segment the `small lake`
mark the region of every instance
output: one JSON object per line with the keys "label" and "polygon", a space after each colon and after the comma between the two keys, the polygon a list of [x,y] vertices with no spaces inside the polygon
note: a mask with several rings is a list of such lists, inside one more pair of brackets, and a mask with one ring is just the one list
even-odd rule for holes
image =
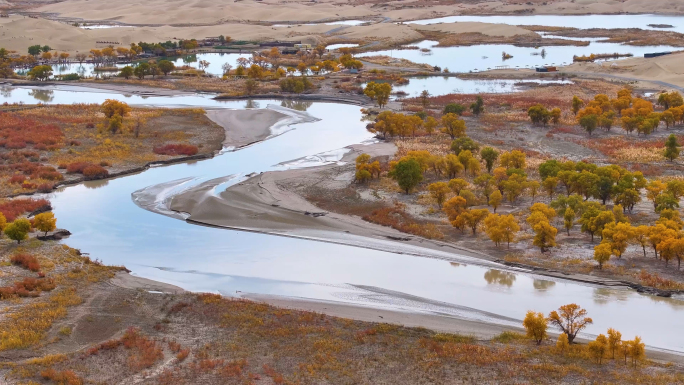
{"label": "small lake", "polygon": [[550,80],[530,79],[526,80],[514,79],[498,79],[494,80],[474,79],[463,79],[452,76],[426,76],[424,77],[408,77],[409,83],[405,85],[393,85],[393,92],[402,91],[407,93],[406,97],[418,97],[425,89],[433,96],[449,94],[507,93],[518,92],[527,88],[523,85],[519,84],[531,84],[531,83],[543,85],[564,84],[571,84],[573,81],[565,80]]}
{"label": "small lake", "polygon": [[[68,229],[74,234],[65,242],[108,264],[125,265],[137,275],[178,285],[189,290],[217,292],[228,295],[259,293],[352,303],[367,306],[449,315],[470,319],[507,323],[482,311],[522,320],[528,308],[547,313],[561,305],[573,302],[587,308],[595,323],[586,331],[591,334],[603,333],[609,327],[618,328],[626,339],[638,334],[651,346],[684,351],[684,333],[680,333],[684,301],[638,294],[634,291],[599,288],[565,281],[553,280],[525,272],[512,272],[495,264],[449,253],[415,248],[410,250],[423,257],[315,241],[198,226],[141,209],[131,200],[131,193],[149,186],[190,177],[193,184],[228,175],[236,175],[233,184],[249,173],[283,169],[281,163],[317,154],[331,154],[348,144],[372,142],[359,107],[345,104],[265,100],[216,102],[206,95],[159,97],[126,96],[110,92],[87,92],[77,87],[66,89],[52,87],[50,103],[99,102],[107,98],[121,100],[132,104],[177,106],[182,104],[226,108],[266,108],[269,104],[301,110],[321,119],[311,123],[293,124],[290,131],[266,141],[207,160],[155,167],[141,173],[109,180],[89,182],[61,189],[49,195],[60,227]],[[37,88],[4,88],[0,94],[0,103],[30,98]],[[340,234],[320,234],[321,238],[331,237],[340,241],[363,245],[363,238]],[[385,244],[390,248],[398,244],[388,240]]]}
{"label": "small lake", "polygon": [[[209,62],[209,66],[205,68],[205,72],[217,76],[223,76],[223,71],[222,66],[227,63],[231,65],[233,69],[237,67],[237,60],[240,58],[252,58],[251,50],[245,50],[245,53],[207,53],[188,55],[180,57],[166,59],[173,62],[176,67],[188,66],[199,69],[199,61],[204,60]],[[78,63],[69,63],[67,64],[56,64],[52,65],[54,75],[61,75],[73,73],[79,74],[82,77],[92,77],[98,73],[94,70],[94,65],[86,63],[82,65]],[[135,66],[130,63],[119,63],[115,65],[119,69],[129,65]],[[118,74],[117,72],[103,71],[102,74],[106,74],[110,76]]]}
{"label": "small lake", "polygon": [[[358,57],[381,55],[405,59],[418,63],[424,63],[444,69],[448,68],[450,72],[473,72],[494,69],[498,66],[507,66],[511,68],[532,68],[546,65],[559,66],[572,64],[574,55],[580,56],[593,54],[612,53],[618,53],[622,54],[631,53],[637,57],[641,56],[645,53],[667,51],[675,49],[669,46],[629,46],[612,43],[603,43],[593,42],[588,46],[581,47],[571,46],[520,47],[500,44],[450,47],[435,47],[436,41],[426,40],[410,46],[431,49],[428,53],[422,52],[418,49],[392,50],[369,52],[357,55]],[[505,60],[501,57],[503,52],[510,54],[512,58]]]}
{"label": "small lake", "polygon": [[[418,24],[425,25],[441,23],[468,22],[496,23],[523,26],[530,25],[570,27],[582,29],[599,28],[611,29],[620,28],[634,28],[669,31],[684,33],[684,17],[647,14],[637,15],[539,15],[517,16],[477,16],[471,15],[455,16],[409,21],[405,24]],[[659,28],[649,27],[649,24],[671,24],[674,28]]]}

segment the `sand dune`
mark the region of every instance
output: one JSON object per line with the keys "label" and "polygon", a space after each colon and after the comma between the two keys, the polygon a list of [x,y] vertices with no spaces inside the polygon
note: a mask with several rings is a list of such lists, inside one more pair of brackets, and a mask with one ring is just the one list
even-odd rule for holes
{"label": "sand dune", "polygon": [[458,22],[456,23],[447,23],[427,25],[410,24],[410,26],[416,30],[435,31],[450,33],[479,33],[490,36],[503,36],[508,37],[518,35],[536,35],[535,32],[515,26],[504,24],[499,24],[476,22]]}
{"label": "sand dune", "polygon": [[[27,47],[35,44],[48,45],[57,50],[72,53],[88,51],[93,48],[103,48],[107,44],[96,44],[97,41],[119,42],[121,46],[125,46],[142,41],[151,42],[164,41],[178,39],[201,38],[222,35],[231,37],[238,40],[268,40],[276,38],[283,40],[293,40],[314,43],[321,41],[320,35],[337,27],[328,25],[302,26],[296,26],[289,28],[279,28],[267,26],[250,26],[246,28],[244,24],[226,24],[211,26],[181,27],[164,26],[156,27],[136,27],[93,29],[85,29],[59,22],[42,19],[36,19],[20,16],[0,19],[0,47],[15,50],[21,54],[27,54]],[[375,32],[371,29],[366,32],[356,33],[360,38],[372,36]],[[404,28],[409,31],[408,27]]]}
{"label": "sand dune", "polygon": [[237,2],[230,0],[195,0],[191,1],[173,0],[151,0],[144,2],[129,0],[110,2],[99,0],[67,0],[35,8],[37,11],[59,14],[64,17],[77,18],[88,20],[106,20],[137,24],[210,24],[240,21],[255,21],[278,22],[282,21],[301,22],[321,21],[327,19],[337,19],[371,17],[389,17],[395,20],[408,20],[466,13],[497,14],[565,14],[650,13],[659,12],[671,14],[684,14],[684,2],[677,0],[627,0],[623,1],[579,0],[549,1],[532,5],[524,2],[516,3],[505,1],[494,1],[448,5],[439,5],[421,8],[397,2],[391,2],[378,6],[356,3],[352,4],[331,0],[311,1],[247,0]]}
{"label": "sand dune", "polygon": [[633,58],[604,63],[576,63],[563,69],[564,72],[574,72],[597,73],[647,80],[669,83],[680,87],[684,87],[684,52],[655,58]]}

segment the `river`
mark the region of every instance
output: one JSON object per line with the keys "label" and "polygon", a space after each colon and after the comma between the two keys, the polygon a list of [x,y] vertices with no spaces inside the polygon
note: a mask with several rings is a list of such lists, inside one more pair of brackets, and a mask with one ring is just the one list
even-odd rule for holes
{"label": "river", "polygon": [[[547,313],[561,305],[574,302],[586,308],[595,323],[586,330],[589,335],[605,332],[608,327],[618,328],[627,339],[640,334],[649,346],[684,352],[684,333],[680,332],[684,301],[639,294],[632,290],[608,289],[559,280],[552,280],[527,272],[515,272],[495,264],[452,254],[430,258],[315,241],[198,226],[140,209],[131,199],[131,193],[152,185],[184,178],[195,178],[192,184],[227,175],[236,175],[235,181],[250,173],[282,169],[281,162],[336,150],[353,143],[371,142],[373,138],[366,130],[359,107],[340,103],[298,103],[295,107],[321,119],[312,123],[296,124],[284,134],[237,151],[228,151],[212,159],[152,168],[142,173],[103,181],[94,181],[60,189],[49,195],[60,227],[68,229],[74,234],[64,242],[108,264],[124,265],[137,275],[174,284],[190,290],[218,292],[234,296],[238,292],[273,294],[321,300],[340,301],[368,306],[451,315],[463,318],[520,325],[486,315],[483,311],[520,320],[529,308]],[[293,104],[279,101],[213,101],[206,95],[155,97],[126,96],[109,92],[83,92],[82,88],[53,89],[50,103],[99,102],[105,98],[115,98],[132,104],[179,106],[183,104],[216,108],[250,108]],[[0,101],[11,101],[32,91],[23,87],[0,93]]]}

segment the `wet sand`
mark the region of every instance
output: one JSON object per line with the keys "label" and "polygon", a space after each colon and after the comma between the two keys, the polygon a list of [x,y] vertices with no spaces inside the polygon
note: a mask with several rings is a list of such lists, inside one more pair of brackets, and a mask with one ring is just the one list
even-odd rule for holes
{"label": "wet sand", "polygon": [[207,110],[207,117],[224,128],[226,131],[226,138],[223,146],[239,148],[265,139],[272,135],[271,127],[272,127],[289,116],[271,109],[236,110],[220,109]]}

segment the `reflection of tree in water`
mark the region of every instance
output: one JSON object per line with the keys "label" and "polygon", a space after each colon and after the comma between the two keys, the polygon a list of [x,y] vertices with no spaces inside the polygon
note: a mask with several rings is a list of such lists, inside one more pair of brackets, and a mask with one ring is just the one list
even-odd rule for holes
{"label": "reflection of tree in water", "polygon": [[284,107],[300,111],[305,111],[314,103],[306,101],[288,100],[284,100],[281,102],[281,106]]}
{"label": "reflection of tree in water", "polygon": [[260,108],[259,103],[253,100],[247,100],[245,106],[245,108]]}
{"label": "reflection of tree in water", "polygon": [[504,285],[510,287],[512,286],[516,279],[516,275],[513,273],[503,271],[495,269],[490,269],[483,275],[488,284],[493,284]]}
{"label": "reflection of tree in water", "polygon": [[534,279],[533,282],[533,287],[537,290],[541,291],[545,291],[554,286],[555,286],[556,282],[547,280],[540,280]]}
{"label": "reflection of tree in water", "polygon": [[86,188],[89,189],[96,189],[107,186],[109,182],[108,180],[94,180],[92,181],[88,181],[83,183]]}
{"label": "reflection of tree in water", "polygon": [[184,56],[182,59],[185,64],[197,62],[197,56],[195,55],[186,55],[188,56]]}
{"label": "reflection of tree in water", "polygon": [[12,87],[0,87],[0,95],[5,98],[10,98],[12,93],[13,89]]}
{"label": "reflection of tree in water", "polygon": [[34,97],[36,99],[43,102],[51,102],[54,98],[54,94],[53,90],[33,89],[29,91],[29,95]]}
{"label": "reflection of tree in water", "polygon": [[604,288],[595,288],[593,294],[594,303],[599,304],[605,304],[615,300],[620,301],[626,301],[632,295],[632,291],[617,289],[608,288],[602,287]]}

